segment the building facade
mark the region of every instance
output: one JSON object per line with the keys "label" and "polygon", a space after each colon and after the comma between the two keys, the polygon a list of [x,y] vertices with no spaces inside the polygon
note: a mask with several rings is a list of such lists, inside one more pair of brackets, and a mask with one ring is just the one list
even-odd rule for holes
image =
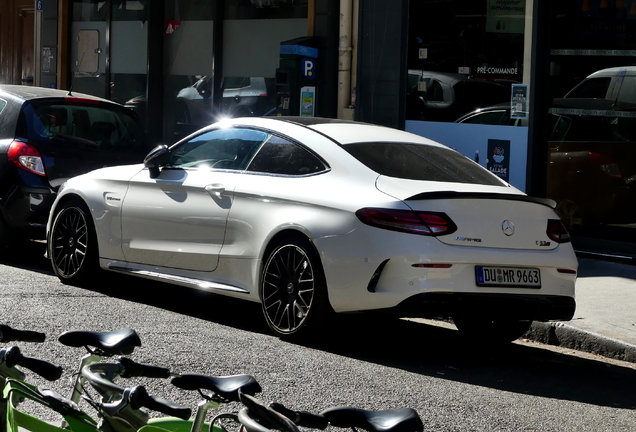
{"label": "building facade", "polygon": [[451,146],[527,193],[552,198],[557,202],[557,210],[574,235],[577,248],[631,254],[636,238],[636,82],[636,0],[152,0],[8,0],[0,5],[0,82],[67,88],[112,99],[137,110],[153,143],[169,143],[220,116],[297,114],[347,118],[396,127],[420,134]]}

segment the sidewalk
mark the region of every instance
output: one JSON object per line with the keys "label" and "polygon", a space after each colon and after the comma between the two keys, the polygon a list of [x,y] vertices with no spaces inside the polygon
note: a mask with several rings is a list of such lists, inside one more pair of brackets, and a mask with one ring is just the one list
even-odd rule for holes
{"label": "sidewalk", "polygon": [[576,288],[576,297],[577,307],[573,320],[566,322],[540,323],[535,322],[525,337],[544,343],[590,352],[625,361],[636,362],[636,266],[622,263],[596,259],[583,255],[579,255],[579,272]]}

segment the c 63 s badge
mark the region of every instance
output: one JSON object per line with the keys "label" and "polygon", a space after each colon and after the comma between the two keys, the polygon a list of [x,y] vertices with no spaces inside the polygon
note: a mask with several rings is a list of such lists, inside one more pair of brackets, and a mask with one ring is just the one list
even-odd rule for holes
{"label": "c 63 s badge", "polygon": [[536,244],[537,246],[548,247],[552,244],[551,243],[550,241],[546,241],[542,240],[540,241],[536,241]]}

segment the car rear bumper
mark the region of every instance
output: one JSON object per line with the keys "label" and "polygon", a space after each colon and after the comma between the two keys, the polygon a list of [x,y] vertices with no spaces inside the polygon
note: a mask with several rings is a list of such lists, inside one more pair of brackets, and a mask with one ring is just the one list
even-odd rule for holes
{"label": "car rear bumper", "polygon": [[393,312],[406,317],[430,317],[451,316],[455,314],[485,317],[495,320],[502,319],[546,321],[559,320],[570,321],[575,314],[576,304],[574,297],[564,296],[542,295],[458,293],[433,293],[419,294],[409,298],[398,305]]}
{"label": "car rear bumper", "polygon": [[43,237],[49,213],[57,194],[50,189],[42,187],[33,187],[23,186],[16,189],[2,199],[2,212],[6,222],[11,228],[23,231],[28,231],[30,236]]}

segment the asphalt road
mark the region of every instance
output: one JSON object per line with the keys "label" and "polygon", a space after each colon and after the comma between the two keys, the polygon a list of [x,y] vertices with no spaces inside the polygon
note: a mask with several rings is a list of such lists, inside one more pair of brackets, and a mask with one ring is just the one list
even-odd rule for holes
{"label": "asphalt road", "polygon": [[[636,431],[636,365],[523,341],[495,350],[462,340],[451,326],[419,321],[396,320],[379,322],[353,317],[338,321],[339,330],[323,340],[303,345],[284,342],[270,335],[257,305],[181,288],[117,275],[101,275],[91,287],[84,289],[63,285],[54,277],[43,255],[43,244],[32,244],[0,260],[0,303],[3,311],[2,322],[18,328],[45,332],[49,337],[44,344],[20,344],[23,353],[56,362],[65,368],[64,379],[48,385],[63,394],[70,393],[69,377],[76,372],[83,348],[66,348],[57,342],[57,336],[67,330],[107,331],[130,327],[137,330],[144,344],[130,357],[139,362],[166,366],[177,372],[222,375],[245,373],[254,375],[263,387],[262,400],[280,402],[292,408],[317,411],[336,405],[346,405],[368,409],[415,408],[429,431]],[[171,387],[165,380],[135,381],[131,385],[143,383],[151,393],[194,408],[201,397]],[[38,385],[46,383],[33,378]]]}

